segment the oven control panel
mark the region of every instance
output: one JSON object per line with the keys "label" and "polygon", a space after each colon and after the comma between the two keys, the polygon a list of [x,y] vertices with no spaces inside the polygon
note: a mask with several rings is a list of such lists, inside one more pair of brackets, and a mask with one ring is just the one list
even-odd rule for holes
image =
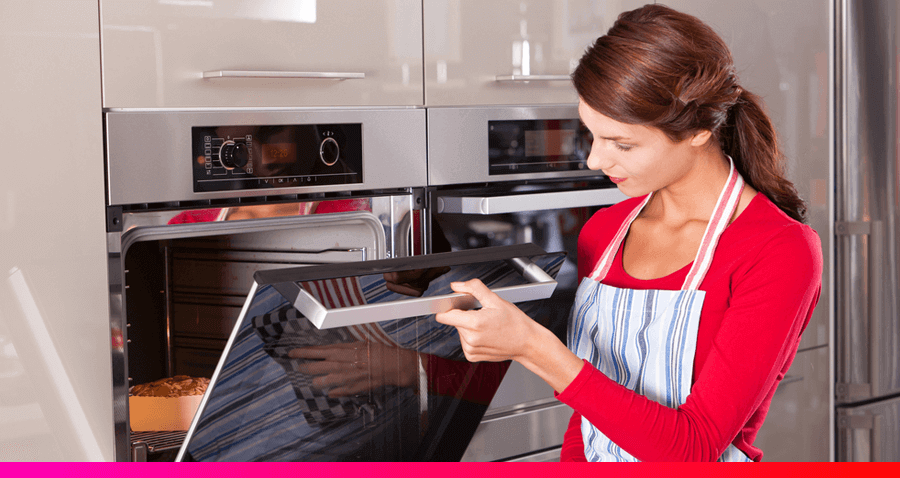
{"label": "oven control panel", "polygon": [[586,161],[591,145],[590,133],[577,118],[565,119],[541,120],[528,119],[506,120],[493,120],[488,122],[488,164],[490,176],[530,173],[548,173],[587,170]]}
{"label": "oven control panel", "polygon": [[362,152],[362,123],[339,124],[199,126],[192,127],[193,192],[206,192],[363,183]]}

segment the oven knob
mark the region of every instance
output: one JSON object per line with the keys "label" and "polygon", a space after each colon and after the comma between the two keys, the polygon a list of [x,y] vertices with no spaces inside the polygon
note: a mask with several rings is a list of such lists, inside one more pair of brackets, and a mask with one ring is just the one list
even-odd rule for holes
{"label": "oven knob", "polygon": [[340,156],[340,149],[339,145],[335,139],[331,137],[324,139],[320,145],[320,157],[324,164],[328,166],[333,166],[338,160]]}
{"label": "oven knob", "polygon": [[249,149],[245,143],[238,143],[229,140],[224,143],[220,149],[219,158],[222,165],[227,169],[242,168],[249,162]]}

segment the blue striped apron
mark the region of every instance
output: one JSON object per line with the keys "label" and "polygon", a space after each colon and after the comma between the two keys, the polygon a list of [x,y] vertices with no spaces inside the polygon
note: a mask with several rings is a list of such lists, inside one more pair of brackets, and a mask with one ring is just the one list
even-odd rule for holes
{"label": "blue striped apron", "polygon": [[[578,356],[588,361],[609,378],[630,389],[670,408],[676,408],[684,403],[690,391],[699,324],[705,292],[698,289],[709,267],[719,238],[736,210],[744,183],[731,161],[729,177],[717,201],[716,207],[701,241],[701,245],[681,291],[622,289],[602,284],[624,239],[631,224],[650,199],[652,193],[626,219],[605,251],[592,274],[582,280],[577,291],[568,330],[568,347]],[[581,426],[586,458],[590,461],[639,461],[610,440],[583,417]],[[749,461],[747,456],[730,444],[718,461]]]}

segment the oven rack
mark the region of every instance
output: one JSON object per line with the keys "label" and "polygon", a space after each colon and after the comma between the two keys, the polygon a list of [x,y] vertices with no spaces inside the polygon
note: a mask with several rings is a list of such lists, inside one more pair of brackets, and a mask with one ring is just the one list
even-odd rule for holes
{"label": "oven rack", "polygon": [[133,461],[147,461],[149,453],[157,453],[176,450],[181,446],[187,435],[187,431],[141,431],[141,432],[131,432],[132,452]]}

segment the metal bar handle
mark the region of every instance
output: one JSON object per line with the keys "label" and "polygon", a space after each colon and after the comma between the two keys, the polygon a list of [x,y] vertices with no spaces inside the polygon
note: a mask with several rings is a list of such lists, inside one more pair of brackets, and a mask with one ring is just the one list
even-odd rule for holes
{"label": "metal bar handle", "polygon": [[473,196],[442,196],[437,198],[437,213],[451,213],[481,215],[522,212],[568,208],[611,205],[628,198],[616,188],[595,189],[527,194],[516,194],[505,196],[491,196],[487,197]]}
{"label": "metal bar handle", "polygon": [[224,78],[283,78],[306,79],[334,79],[338,80],[353,79],[364,79],[366,74],[359,72],[309,72],[287,71],[247,70],[214,70],[203,72],[203,78],[207,79]]}
{"label": "metal bar handle", "polygon": [[[303,288],[298,286],[298,294],[293,306],[320,329],[357,325],[445,312],[454,308],[468,310],[481,307],[480,303],[470,295],[456,293],[440,296],[408,299],[399,301],[328,309]],[[517,258],[507,261],[531,283],[522,285],[499,287],[491,290],[505,300],[515,303],[550,298],[558,283],[548,274],[527,258]]]}
{"label": "metal bar handle", "polygon": [[881,335],[881,321],[887,319],[883,309],[884,289],[883,265],[886,259],[885,254],[886,250],[884,242],[884,221],[871,221],[871,232],[868,238],[869,292],[868,316],[869,334],[869,379],[871,394],[875,396],[881,394],[880,381],[880,361],[884,359],[881,355],[881,343],[883,339]]}
{"label": "metal bar handle", "polygon": [[[873,239],[880,228],[876,221],[838,222],[834,223],[835,236],[845,239],[838,242],[842,258],[836,266],[843,268],[839,275],[845,279],[838,283],[838,296],[848,298],[852,296],[853,290],[851,269],[855,265],[850,256],[850,241],[853,237],[866,236],[867,242],[867,253],[865,259],[865,273],[868,302],[860,304],[846,300],[838,310],[840,324],[843,329],[842,334],[844,352],[837,358],[838,380],[835,389],[837,402],[845,403],[869,398],[877,394],[872,381],[874,376],[878,371],[877,356],[871,347],[877,348],[879,338],[875,335],[878,331],[877,318],[874,314],[872,306],[880,302],[880,277],[876,278],[876,274],[880,275],[880,260],[874,259],[872,253],[878,253],[875,247],[879,241]],[[851,329],[854,321],[868,324],[870,348],[866,351],[869,369],[869,379],[867,383],[851,383],[852,371],[849,367],[847,354],[851,353],[853,344]],[[858,317],[854,306],[858,306]]]}
{"label": "metal bar handle", "polygon": [[567,81],[571,80],[571,76],[567,75],[497,75],[495,81],[500,82],[528,82],[535,81],[539,82],[562,81]]}

